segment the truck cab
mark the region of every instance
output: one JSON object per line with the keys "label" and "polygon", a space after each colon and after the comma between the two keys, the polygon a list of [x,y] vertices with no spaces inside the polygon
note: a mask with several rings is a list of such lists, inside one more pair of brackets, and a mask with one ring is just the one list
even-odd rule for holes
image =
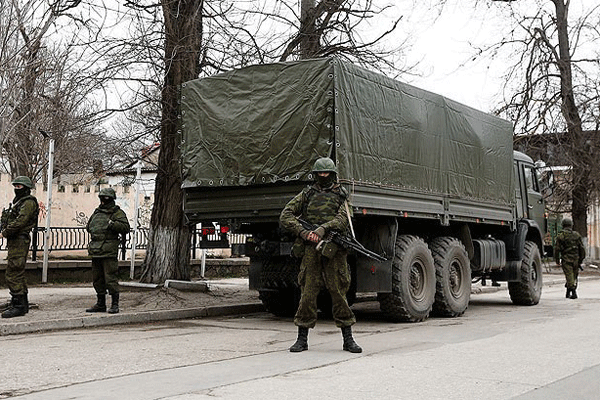
{"label": "truck cab", "polygon": [[517,220],[526,221],[531,229],[536,233],[535,242],[543,247],[542,244],[543,236],[547,230],[547,223],[545,206],[545,202],[543,194],[544,190],[550,183],[541,179],[540,174],[532,158],[515,150],[514,155],[515,183],[515,188],[516,210]]}

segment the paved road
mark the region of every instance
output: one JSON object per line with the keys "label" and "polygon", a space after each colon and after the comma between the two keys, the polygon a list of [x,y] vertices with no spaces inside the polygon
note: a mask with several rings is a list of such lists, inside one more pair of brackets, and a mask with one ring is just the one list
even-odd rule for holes
{"label": "paved road", "polygon": [[296,335],[291,320],[278,319],[262,313],[239,317],[227,317],[14,336],[0,338],[5,368],[0,371],[1,393],[20,399],[166,399],[170,400],[223,399],[349,399],[513,399],[597,399],[600,392],[600,280],[581,282],[581,298],[575,301],[564,299],[564,288],[560,285],[545,287],[542,302],[537,307],[518,307],[511,304],[505,291],[474,295],[466,315],[453,319],[433,319],[417,324],[392,324],[382,319],[377,303],[363,303],[355,307],[359,322],[355,328],[355,337],[365,352],[356,355],[341,351],[341,335],[331,321],[321,321],[309,337],[310,351],[292,355],[287,350]]}

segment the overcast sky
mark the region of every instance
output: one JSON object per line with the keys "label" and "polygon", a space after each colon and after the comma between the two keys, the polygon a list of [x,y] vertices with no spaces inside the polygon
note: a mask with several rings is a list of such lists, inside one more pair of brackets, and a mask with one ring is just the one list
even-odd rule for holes
{"label": "overcast sky", "polygon": [[[475,52],[473,45],[490,43],[501,30],[498,24],[499,15],[491,11],[486,12],[483,8],[479,11],[473,11],[473,3],[455,0],[448,0],[443,13],[435,19],[436,13],[429,9],[425,0],[409,15],[408,26],[412,32],[403,32],[413,37],[413,48],[406,54],[411,62],[420,61],[419,69],[423,75],[419,77],[406,77],[407,81],[415,86],[437,93],[486,112],[491,111],[501,90],[502,64],[483,61],[465,63]],[[399,4],[411,5],[412,1],[400,0]]]}

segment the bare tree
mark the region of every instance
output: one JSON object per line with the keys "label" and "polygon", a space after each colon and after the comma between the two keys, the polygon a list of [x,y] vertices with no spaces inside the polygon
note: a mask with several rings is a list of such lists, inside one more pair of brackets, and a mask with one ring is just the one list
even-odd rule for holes
{"label": "bare tree", "polygon": [[[179,165],[180,152],[178,147],[180,139],[178,123],[178,90],[181,83],[199,77],[203,32],[204,0],[164,0],[160,2],[164,25],[164,59],[165,71],[161,97],[162,112],[160,131],[161,152],[159,156],[154,205],[151,220],[151,232],[141,280],[151,282],[162,282],[166,279],[189,279],[190,239],[190,231],[184,220],[182,206],[181,175]],[[153,6],[145,6],[140,3],[128,2],[133,8],[150,10]]]}
{"label": "bare tree", "polygon": [[392,46],[389,41],[384,45],[384,40],[395,31],[403,18],[391,1],[387,4],[370,0],[277,0],[273,2],[258,1],[247,11],[259,16],[260,25],[264,25],[262,31],[268,30],[267,40],[262,45],[264,57],[277,61],[325,57],[336,55],[369,68],[399,74],[411,69],[398,62],[407,46],[407,39],[396,43]]}
{"label": "bare tree", "polygon": [[574,10],[573,4],[568,0],[538,0],[534,6],[517,2],[502,4],[514,26],[507,37],[482,51],[480,55],[490,55],[497,60],[506,55],[502,50],[508,50],[512,56],[505,78],[505,104],[499,108],[498,113],[515,122],[516,140],[527,149],[527,143],[540,142],[530,135],[543,134],[553,137],[555,162],[572,166],[568,183],[575,230],[587,237],[587,211],[593,191],[597,189],[596,181],[600,178],[596,165],[595,155],[598,148],[598,107],[599,101],[597,83],[600,73],[598,54],[593,46],[600,38],[598,23],[600,5],[591,5]]}
{"label": "bare tree", "polygon": [[108,150],[104,144],[105,132],[99,124],[106,113],[94,98],[95,94],[112,75],[98,65],[97,60],[82,41],[83,33],[94,27],[85,17],[90,9],[83,10],[78,16],[74,13],[82,5],[80,0],[61,0],[49,1],[33,0],[25,1],[11,0],[0,4],[0,38],[0,137],[3,153],[9,164],[8,168],[13,175],[26,175],[35,179],[41,175],[47,164],[47,144],[39,131],[43,130],[55,140],[55,176],[92,167],[97,160],[105,157],[104,151]]}

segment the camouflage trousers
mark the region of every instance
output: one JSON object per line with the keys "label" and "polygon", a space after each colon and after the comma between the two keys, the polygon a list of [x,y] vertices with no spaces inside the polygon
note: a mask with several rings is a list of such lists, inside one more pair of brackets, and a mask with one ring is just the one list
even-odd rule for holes
{"label": "camouflage trousers", "polygon": [[346,294],[350,286],[350,274],[346,260],[347,255],[346,251],[340,251],[331,259],[326,258],[316,251],[315,246],[307,245],[303,256],[298,279],[301,289],[301,297],[299,306],[294,318],[294,324],[300,327],[314,328],[317,320],[317,297],[322,288],[327,288],[332,300],[332,314],[337,327],[351,326],[357,321],[347,302]]}
{"label": "camouflage trousers", "polygon": [[106,294],[107,290],[110,295],[118,293],[118,262],[117,258],[109,257],[111,258],[92,258],[92,270],[93,286],[97,294]]}
{"label": "camouflage trousers", "polygon": [[8,250],[7,255],[7,266],[5,274],[5,279],[11,295],[26,295],[28,292],[26,280],[25,276],[26,260],[29,249],[30,243],[29,235],[19,235],[18,237],[9,239],[7,241],[7,246]]}
{"label": "camouflage trousers", "polygon": [[579,264],[575,263],[571,263],[563,261],[561,264],[566,280],[565,287],[569,289],[576,289],[578,280],[579,268]]}

